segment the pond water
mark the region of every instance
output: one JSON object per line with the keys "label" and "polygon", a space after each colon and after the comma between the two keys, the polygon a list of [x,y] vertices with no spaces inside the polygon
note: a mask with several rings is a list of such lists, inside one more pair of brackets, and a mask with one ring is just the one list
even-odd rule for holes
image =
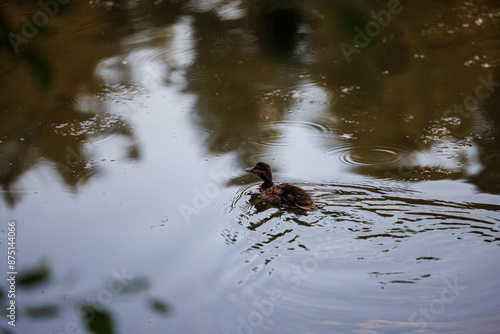
{"label": "pond water", "polygon": [[[498,138],[500,90],[500,9],[495,1],[302,1],[188,1],[102,2],[101,1],[6,2],[0,6],[0,30],[7,34],[0,46],[0,239],[2,278],[0,287],[1,333],[499,333],[500,324],[500,147]],[[243,170],[261,161],[271,164],[277,182],[291,182],[310,192],[318,211],[282,210],[260,200],[258,177]]]}

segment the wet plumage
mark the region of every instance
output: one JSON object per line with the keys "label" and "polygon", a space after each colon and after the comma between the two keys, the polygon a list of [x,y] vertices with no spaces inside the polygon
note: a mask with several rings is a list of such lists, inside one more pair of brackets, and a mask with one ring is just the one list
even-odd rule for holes
{"label": "wet plumage", "polygon": [[259,162],[254,167],[246,168],[245,171],[255,174],[263,180],[264,182],[259,188],[263,200],[272,204],[287,208],[299,208],[310,211],[317,209],[310,195],[304,190],[296,186],[289,183],[275,184],[274,185],[271,167],[265,163]]}

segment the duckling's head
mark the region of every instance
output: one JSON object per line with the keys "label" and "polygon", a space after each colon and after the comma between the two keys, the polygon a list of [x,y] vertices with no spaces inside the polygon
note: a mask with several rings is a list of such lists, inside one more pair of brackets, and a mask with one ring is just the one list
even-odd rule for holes
{"label": "duckling's head", "polygon": [[271,167],[267,164],[262,162],[258,162],[254,167],[246,168],[245,171],[250,173],[254,173],[255,174],[262,179],[267,183],[271,183],[272,185],[272,177],[273,179]]}

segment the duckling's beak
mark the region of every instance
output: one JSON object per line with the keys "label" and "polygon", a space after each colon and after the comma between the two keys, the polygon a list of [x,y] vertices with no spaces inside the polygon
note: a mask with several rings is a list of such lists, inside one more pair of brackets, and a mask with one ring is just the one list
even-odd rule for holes
{"label": "duckling's beak", "polygon": [[245,171],[251,173],[253,173],[253,167],[248,167],[250,168],[246,168]]}

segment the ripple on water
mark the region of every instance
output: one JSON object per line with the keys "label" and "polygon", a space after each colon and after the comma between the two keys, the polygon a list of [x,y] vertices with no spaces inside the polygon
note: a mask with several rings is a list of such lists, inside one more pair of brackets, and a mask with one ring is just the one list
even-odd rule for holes
{"label": "ripple on water", "polygon": [[[284,333],[293,331],[288,325],[295,326],[297,317],[303,317],[303,324],[311,328],[323,328],[313,319],[326,319],[336,310],[359,310],[360,305],[371,305],[375,302],[382,303],[395,313],[403,311],[402,318],[414,306],[402,305],[401,300],[372,287],[377,285],[383,288],[390,285],[416,299],[430,292],[406,287],[424,282],[430,286],[437,285],[437,295],[442,287],[443,274],[461,265],[462,258],[455,255],[463,253],[463,247],[479,241],[492,244],[495,249],[500,243],[500,206],[496,204],[464,202],[451,195],[433,195],[386,182],[350,182],[345,180],[341,183],[315,184],[297,184],[309,191],[319,210],[312,213],[290,210],[281,210],[260,201],[257,183],[241,187],[224,205],[229,222],[222,234],[242,256],[238,257],[241,263],[233,262],[231,279],[239,282],[230,295],[239,297],[238,301],[230,300],[227,305],[235,312],[235,317],[249,311],[244,305],[255,305],[255,300],[272,299],[274,309],[273,318],[281,324],[268,324]],[[411,327],[411,324],[401,324],[402,328]]]}
{"label": "ripple on water", "polygon": [[223,35],[215,37],[212,45],[213,47],[212,52],[220,51],[221,52],[231,50],[235,47],[239,47],[254,43],[258,40],[257,36],[246,33],[240,29],[234,29]]}
{"label": "ripple on water", "polygon": [[188,67],[186,72],[185,75],[187,80],[192,84],[199,84],[204,82],[209,79],[210,74],[206,69],[201,66],[197,65],[193,65],[189,67]]}
{"label": "ripple on water", "polygon": [[311,121],[280,120],[282,121],[275,121],[265,124],[260,128],[262,129],[256,140],[252,142],[254,144],[267,147],[276,147],[291,146],[295,143],[290,139],[296,135],[297,131],[301,131],[306,132],[308,138],[319,140],[323,140],[334,135],[333,131],[324,125]]}
{"label": "ripple on water", "polygon": [[[223,234],[228,244],[238,244],[243,247],[242,253],[252,253],[257,252],[265,256],[265,259],[254,268],[259,268],[268,264],[278,255],[275,251],[287,251],[299,248],[307,251],[307,246],[300,241],[300,236],[297,232],[297,227],[309,227],[318,224],[320,218],[313,212],[305,212],[302,210],[283,210],[275,206],[266,203],[261,200],[257,184],[253,184],[239,189],[236,195],[232,199],[227,201],[225,205],[225,213],[230,219],[230,226],[225,229]],[[314,186],[304,184],[297,184],[308,191],[312,191]]]}
{"label": "ripple on water", "polygon": [[[350,244],[356,240],[372,240],[377,242],[381,252],[397,248],[400,242],[430,231],[448,231],[457,239],[466,238],[474,235],[486,242],[500,243],[500,216],[488,214],[500,209],[499,205],[491,205],[486,208],[480,204],[455,202],[442,198],[429,198],[427,194],[402,188],[395,188],[369,184],[314,184],[299,183],[298,185],[310,193],[318,208],[316,212],[305,212],[301,210],[283,210],[263,202],[260,198],[257,184],[241,187],[232,198],[225,198],[225,213],[229,218],[231,224],[224,232],[228,243],[242,245],[242,252],[252,252],[257,251],[267,259],[260,265],[265,266],[282,252],[294,250],[312,251],[320,240],[328,237],[335,238],[336,242]],[[363,254],[359,257],[370,257],[374,254]],[[427,258],[429,254],[421,254],[419,258]],[[348,257],[353,254],[342,253]]]}
{"label": "ripple on water", "polygon": [[401,165],[408,161],[410,151],[404,147],[391,145],[377,145],[363,146],[343,143],[327,149],[328,154],[333,155],[339,163],[350,166],[357,167],[382,167],[386,168]]}

